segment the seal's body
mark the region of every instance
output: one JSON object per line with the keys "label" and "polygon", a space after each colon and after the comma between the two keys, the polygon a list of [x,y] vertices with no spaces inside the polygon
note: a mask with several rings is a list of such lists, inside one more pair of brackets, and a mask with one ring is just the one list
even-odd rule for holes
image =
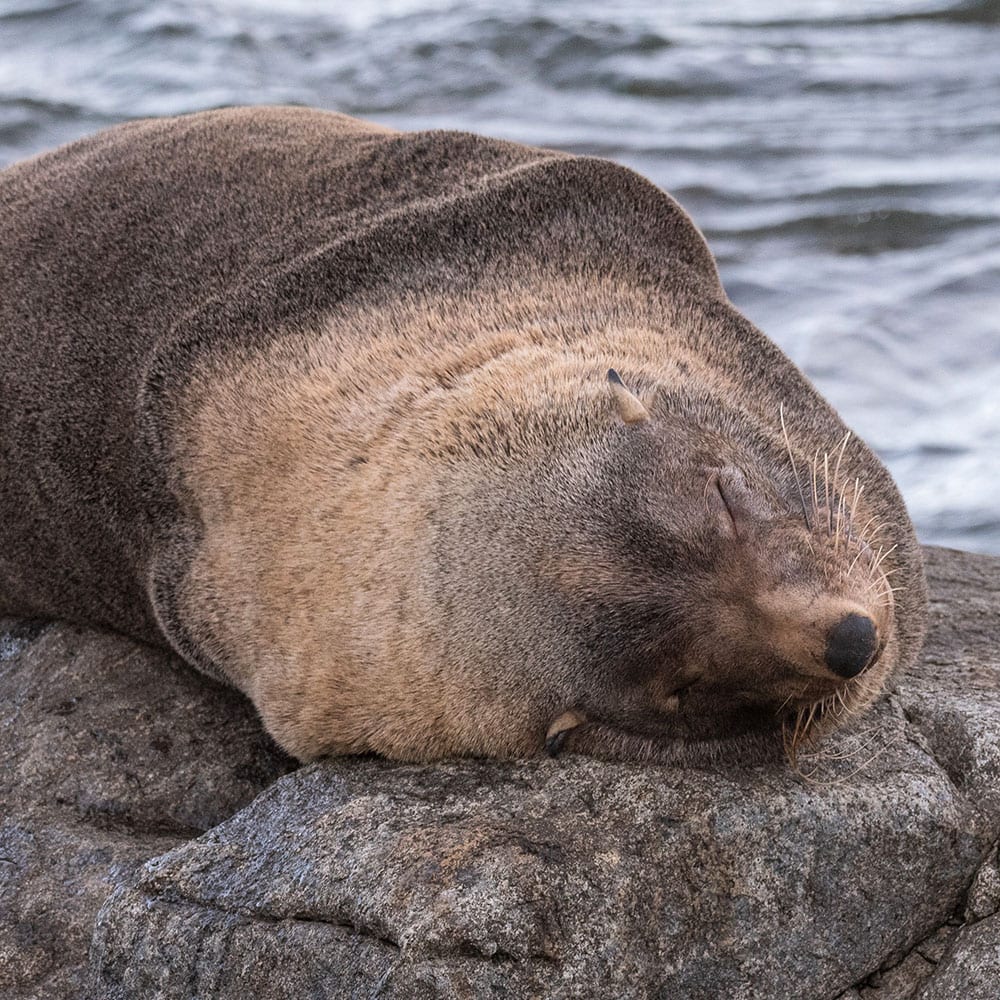
{"label": "seal's body", "polygon": [[107,626],[162,646],[249,694],[278,743],[299,757],[372,750],[406,760],[461,754],[513,756],[566,746],[610,756],[682,761],[779,745],[776,733],[820,734],[863,709],[921,646],[926,598],[919,549],[892,479],[790,362],[728,303],[703,238],[670,197],[622,166],[455,132],[399,133],[330,113],[288,108],[229,110],[122,126],[0,172],[0,613],[52,616]]}

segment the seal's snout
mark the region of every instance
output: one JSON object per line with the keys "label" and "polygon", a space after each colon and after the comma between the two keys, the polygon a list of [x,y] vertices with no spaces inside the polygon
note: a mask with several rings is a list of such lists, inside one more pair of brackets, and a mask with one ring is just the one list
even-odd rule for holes
{"label": "seal's snout", "polygon": [[827,667],[837,675],[846,679],[852,678],[870,666],[876,657],[878,646],[878,635],[875,623],[869,616],[851,612],[832,628],[828,633],[824,659]]}

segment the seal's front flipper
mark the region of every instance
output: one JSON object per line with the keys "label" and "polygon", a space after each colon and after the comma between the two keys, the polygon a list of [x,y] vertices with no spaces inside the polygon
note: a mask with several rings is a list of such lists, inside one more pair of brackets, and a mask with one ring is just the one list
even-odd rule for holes
{"label": "seal's front flipper", "polygon": [[573,729],[586,722],[585,717],[577,711],[569,710],[557,717],[550,725],[546,733],[544,748],[547,755],[555,758],[564,748],[570,733]]}

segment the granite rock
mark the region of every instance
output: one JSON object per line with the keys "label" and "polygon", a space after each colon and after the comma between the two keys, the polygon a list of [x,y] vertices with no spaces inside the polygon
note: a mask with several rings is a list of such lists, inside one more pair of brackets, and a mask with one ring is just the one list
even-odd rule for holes
{"label": "granite rock", "polygon": [[917,995],[918,1000],[995,1000],[1000,994],[1000,915],[995,915],[961,928],[952,945],[942,958],[934,971]]}
{"label": "granite rock", "polygon": [[202,678],[169,656],[121,637],[62,624],[0,621],[0,800],[0,997],[51,1000],[83,997],[88,979],[86,958],[96,913],[110,892],[145,861],[208,830],[244,806],[291,765],[264,734],[249,703],[236,693]]}

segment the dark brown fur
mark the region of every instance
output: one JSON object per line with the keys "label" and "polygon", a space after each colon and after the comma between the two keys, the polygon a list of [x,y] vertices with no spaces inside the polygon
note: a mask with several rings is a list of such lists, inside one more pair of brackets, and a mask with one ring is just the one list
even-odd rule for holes
{"label": "dark brown fur", "polygon": [[[870,703],[892,672],[912,661],[922,641],[926,598],[919,550],[897,490],[883,467],[777,349],[728,304],[702,237],[671,198],[622,166],[458,133],[397,133],[328,113],[286,108],[223,111],[120,127],[0,172],[0,612],[61,617],[110,627],[163,646],[248,693],[279,743],[298,756],[370,750],[409,760],[461,753],[507,756],[535,753],[549,740],[610,757],[688,761],[735,753],[749,758],[832,728]],[[877,664],[848,684],[822,666],[822,639],[836,618],[855,607],[874,617],[885,648]],[[606,381],[612,367],[637,397],[635,410]]]}

